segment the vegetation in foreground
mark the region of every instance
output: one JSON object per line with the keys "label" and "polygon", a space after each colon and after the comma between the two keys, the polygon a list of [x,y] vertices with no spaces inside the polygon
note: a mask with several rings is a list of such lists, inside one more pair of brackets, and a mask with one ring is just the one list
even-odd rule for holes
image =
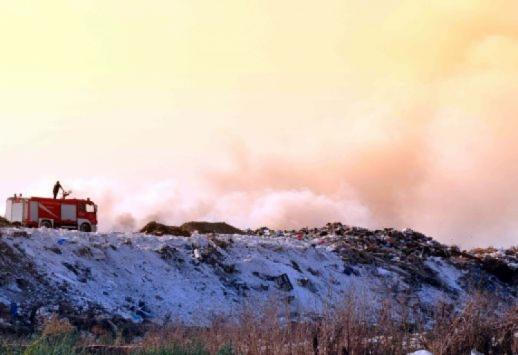
{"label": "vegetation in foreground", "polygon": [[217,320],[210,327],[198,328],[170,325],[163,327],[148,328],[143,336],[129,336],[120,332],[116,334],[103,334],[96,336],[78,329],[67,320],[53,317],[46,322],[38,334],[28,339],[3,336],[0,348],[0,353],[16,355],[73,354],[197,355],[214,354],[222,355],[249,354],[403,354],[424,348],[435,354],[469,354],[473,348],[485,354],[518,354],[518,306],[512,305],[505,311],[497,311],[495,306],[489,299],[477,296],[459,312],[453,313],[448,305],[438,305],[433,311],[433,325],[425,326],[416,315],[411,313],[409,307],[403,310],[388,303],[378,308],[373,319],[373,309],[363,306],[356,300],[349,300],[341,310],[329,312],[319,319],[312,321],[284,321],[278,317],[280,309],[273,307],[258,315],[250,310],[244,311],[233,321]]}

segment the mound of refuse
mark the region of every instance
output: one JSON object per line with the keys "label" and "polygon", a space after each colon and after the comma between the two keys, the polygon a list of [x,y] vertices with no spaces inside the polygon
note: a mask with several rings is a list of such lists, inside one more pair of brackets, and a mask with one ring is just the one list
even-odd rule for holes
{"label": "mound of refuse", "polygon": [[[343,259],[355,263],[368,265],[377,264],[387,264],[409,282],[413,279],[418,282],[423,281],[434,283],[434,274],[427,264],[431,258],[439,258],[446,259],[460,269],[466,270],[472,267],[485,271],[504,283],[518,288],[518,247],[512,247],[506,250],[502,249],[489,248],[485,249],[479,248],[468,251],[461,250],[456,246],[449,246],[442,244],[423,234],[409,229],[405,229],[401,231],[391,228],[376,230],[344,225],[340,223],[329,223],[321,228],[304,228],[298,231],[292,230],[276,231],[265,227],[255,230],[249,230],[250,234],[267,237],[275,236],[290,236],[302,240],[318,240],[323,243],[331,245],[335,251],[341,255]],[[476,278],[472,282],[478,282]]]}
{"label": "mound of refuse", "polygon": [[496,304],[511,305],[518,302],[518,285],[514,276],[518,271],[518,248],[468,251],[442,244],[420,233],[407,229],[402,231],[391,229],[371,230],[332,223],[320,228],[280,231],[263,228],[243,234],[215,233],[203,234],[196,228],[188,239],[182,227],[173,228],[156,223],[148,225],[143,233],[86,233],[67,230],[0,228],[0,328],[24,327],[31,330],[54,313],[89,328],[93,324],[113,327],[124,322],[135,324],[178,322],[188,325],[207,325],[217,317],[232,317],[251,305],[256,309],[277,303],[289,318],[314,319],[340,305],[353,293],[380,308],[387,299],[398,305],[422,312],[423,317],[429,317],[437,303],[449,304],[452,310],[458,309],[473,295],[480,292],[490,295]]}
{"label": "mound of refuse", "polygon": [[172,226],[166,225],[153,221],[144,226],[140,231],[142,233],[150,234],[158,236],[168,235],[177,236],[183,236],[187,237],[194,233],[203,234],[245,234],[245,232],[224,222],[212,222],[194,221],[185,223],[180,226]]}
{"label": "mound of refuse", "polygon": [[182,224],[180,227],[181,228],[190,232],[196,232],[202,234],[214,233],[221,234],[245,234],[245,232],[239,229],[224,222],[207,222],[201,221],[199,222],[193,221]]}
{"label": "mound of refuse", "polygon": [[190,232],[180,227],[174,226],[170,226],[158,223],[159,222],[152,221],[145,225],[140,231],[142,233],[150,234],[158,236],[168,235],[189,237],[191,234]]}

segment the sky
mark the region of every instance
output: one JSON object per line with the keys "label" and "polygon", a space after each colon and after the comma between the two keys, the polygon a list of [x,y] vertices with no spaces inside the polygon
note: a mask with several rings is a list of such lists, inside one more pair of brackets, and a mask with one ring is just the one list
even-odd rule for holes
{"label": "sky", "polygon": [[267,226],[275,228],[295,228],[321,225],[333,221],[374,228],[389,227],[412,228],[426,233],[443,242],[464,247],[518,245],[518,1],[398,1],[394,0],[256,1],[129,1],[96,0],[0,1],[0,211],[6,198],[14,193],[48,196],[57,179],[77,197],[92,197],[99,205],[100,230],[136,230],[152,218],[171,225],[191,220],[226,221],[241,228]]}

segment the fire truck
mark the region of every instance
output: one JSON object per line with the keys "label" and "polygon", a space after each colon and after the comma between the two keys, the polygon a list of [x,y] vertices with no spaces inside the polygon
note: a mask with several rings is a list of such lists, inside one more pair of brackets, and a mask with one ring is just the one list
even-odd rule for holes
{"label": "fire truck", "polygon": [[6,213],[5,218],[15,225],[33,228],[43,227],[50,228],[55,228],[76,229],[85,232],[95,232],[97,229],[97,206],[89,199],[84,200],[80,199],[57,199],[37,197],[24,198],[16,195],[7,199],[6,204]]}

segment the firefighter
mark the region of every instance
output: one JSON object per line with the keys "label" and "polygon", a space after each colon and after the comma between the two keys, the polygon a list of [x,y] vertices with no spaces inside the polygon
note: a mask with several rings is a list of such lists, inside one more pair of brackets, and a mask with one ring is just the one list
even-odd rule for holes
{"label": "firefighter", "polygon": [[64,190],[59,181],[58,180],[54,186],[53,191],[54,200],[55,199],[56,199],[60,189],[64,191]]}

